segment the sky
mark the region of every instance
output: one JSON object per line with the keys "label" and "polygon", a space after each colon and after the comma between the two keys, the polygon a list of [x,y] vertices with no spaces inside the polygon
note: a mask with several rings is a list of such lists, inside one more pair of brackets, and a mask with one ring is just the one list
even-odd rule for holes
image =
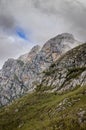
{"label": "sky", "polygon": [[33,46],[38,44],[41,46],[48,40],[53,37],[59,34],[66,32],[71,33],[80,41],[86,41],[86,0],[0,0],[0,68],[1,68],[4,62],[9,58],[16,58],[20,56],[22,54],[29,52],[29,51]]}

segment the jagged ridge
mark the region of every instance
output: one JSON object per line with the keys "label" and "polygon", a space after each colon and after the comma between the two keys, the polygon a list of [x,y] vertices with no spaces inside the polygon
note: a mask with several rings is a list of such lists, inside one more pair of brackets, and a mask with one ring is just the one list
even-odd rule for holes
{"label": "jagged ridge", "polygon": [[81,43],[77,41],[76,41],[72,35],[67,33],[66,33],[64,34],[59,35],[54,38],[53,38],[44,44],[44,45],[40,50],[40,47],[38,46],[34,47],[29,54],[27,54],[23,56],[19,57],[19,59],[15,60],[14,59],[10,59],[7,61],[5,63],[1,71],[0,72],[0,106],[5,105],[9,103],[15,99],[21,96],[26,93],[34,90],[36,84],[41,81],[42,74],[41,76],[40,73],[50,66],[53,62],[57,60],[60,56],[73,47]]}

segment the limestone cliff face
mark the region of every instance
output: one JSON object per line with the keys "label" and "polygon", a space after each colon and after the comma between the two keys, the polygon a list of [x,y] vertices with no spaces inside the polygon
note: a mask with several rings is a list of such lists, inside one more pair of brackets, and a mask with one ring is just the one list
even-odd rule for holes
{"label": "limestone cliff face", "polygon": [[[39,46],[35,46],[29,53],[24,55],[20,57],[16,60],[12,59],[8,59],[3,66],[2,70],[0,72],[0,106],[5,105],[11,102],[15,99],[19,97],[28,92],[29,92],[33,91],[35,86],[37,82],[41,82],[41,79],[43,75],[42,72],[46,69],[61,56],[66,52],[77,45],[81,44],[80,43],[74,39],[73,35],[66,33],[59,35],[51,39],[48,42],[47,41],[41,49]],[[63,62],[65,62],[64,64],[67,62],[65,61]],[[65,71],[64,69],[63,71]],[[68,58],[67,59],[68,61]],[[62,80],[63,82],[63,79]]]}
{"label": "limestone cliff face", "polygon": [[26,62],[30,62],[34,57],[35,59],[35,57],[39,52],[41,49],[42,48],[38,45],[37,45],[33,47],[30,52],[26,54],[19,57],[19,61],[20,60],[26,63]]}
{"label": "limestone cliff face", "polygon": [[41,84],[39,84],[37,89],[45,91],[53,91],[62,92],[66,90],[71,90],[78,86],[82,86],[86,85],[86,43],[84,44],[79,46],[69,51],[62,56],[53,64],[46,70],[44,71],[44,75],[42,79]]}

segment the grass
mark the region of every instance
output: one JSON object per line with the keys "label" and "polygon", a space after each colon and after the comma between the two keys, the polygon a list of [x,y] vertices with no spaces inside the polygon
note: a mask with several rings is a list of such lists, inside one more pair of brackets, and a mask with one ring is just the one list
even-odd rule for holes
{"label": "grass", "polygon": [[[81,109],[85,111],[86,111],[86,86],[82,87],[79,87],[76,89],[72,91],[68,92],[64,94],[49,93],[39,93],[35,92],[31,94],[27,95],[23,97],[18,100],[14,101],[13,103],[8,106],[1,109],[0,110],[0,130],[86,130],[86,125],[85,121],[86,119],[86,115],[83,116],[83,120],[85,120],[81,123],[79,123],[78,118],[79,118],[77,114],[80,110]],[[64,104],[63,102],[66,98],[67,100]],[[68,104],[70,103],[71,105],[69,106]],[[58,104],[62,104],[61,106]]]}

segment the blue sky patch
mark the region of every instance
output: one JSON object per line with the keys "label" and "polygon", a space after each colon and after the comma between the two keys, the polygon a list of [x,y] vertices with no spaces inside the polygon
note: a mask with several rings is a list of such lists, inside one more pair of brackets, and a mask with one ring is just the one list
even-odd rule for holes
{"label": "blue sky patch", "polygon": [[22,28],[18,27],[16,29],[16,33],[21,39],[28,40],[27,34],[25,32]]}

